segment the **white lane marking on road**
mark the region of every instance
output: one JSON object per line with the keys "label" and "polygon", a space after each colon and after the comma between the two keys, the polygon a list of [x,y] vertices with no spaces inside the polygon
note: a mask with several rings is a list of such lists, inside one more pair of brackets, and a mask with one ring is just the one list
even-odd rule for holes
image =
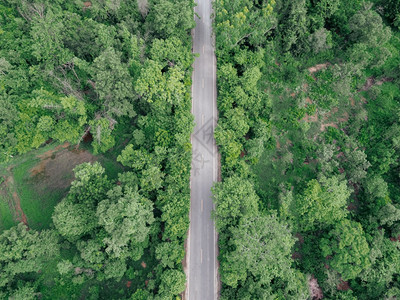
{"label": "white lane marking on road", "polygon": [[202,114],[202,122],[201,122],[203,126],[204,124],[204,114]]}
{"label": "white lane marking on road", "polygon": [[204,77],[202,80],[202,88],[204,88]]}
{"label": "white lane marking on road", "polygon": [[203,254],[203,250],[201,249],[200,249],[200,261],[202,264],[203,257],[202,252]]}
{"label": "white lane marking on road", "polygon": [[205,46],[203,44],[203,55],[205,52]]}
{"label": "white lane marking on road", "polygon": [[201,212],[203,212],[203,199],[201,199]]}

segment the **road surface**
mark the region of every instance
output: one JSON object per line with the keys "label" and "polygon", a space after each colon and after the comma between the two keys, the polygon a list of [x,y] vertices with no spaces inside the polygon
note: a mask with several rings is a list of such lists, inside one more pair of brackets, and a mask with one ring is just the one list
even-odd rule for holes
{"label": "road surface", "polygon": [[196,26],[193,32],[193,52],[201,55],[195,59],[192,88],[192,112],[195,118],[195,127],[192,137],[192,147],[193,151],[191,181],[191,197],[190,226],[188,242],[187,269],[188,284],[185,297],[189,300],[210,300],[217,299],[218,292],[217,259],[217,237],[214,224],[211,218],[211,213],[213,206],[211,195],[211,188],[218,175],[218,154],[213,134],[217,119],[216,92],[216,60],[213,46],[211,13],[212,9],[211,0],[197,0],[195,11],[200,18],[196,17]]}

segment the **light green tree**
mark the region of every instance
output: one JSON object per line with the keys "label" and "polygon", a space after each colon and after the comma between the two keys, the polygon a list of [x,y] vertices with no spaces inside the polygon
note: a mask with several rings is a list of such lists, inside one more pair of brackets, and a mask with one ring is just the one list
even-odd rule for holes
{"label": "light green tree", "polygon": [[390,28],[384,25],[381,18],[378,13],[371,9],[372,5],[371,3],[365,3],[363,9],[350,18],[349,23],[349,27],[351,31],[350,37],[351,41],[364,43],[370,47],[376,47],[384,44],[390,39],[391,35]]}
{"label": "light green tree", "polygon": [[110,182],[105,174],[105,170],[100,163],[96,162],[92,164],[90,163],[83,163],[79,165],[74,168],[75,180],[71,184],[71,185],[68,197],[75,203],[81,203],[93,208],[97,203],[105,198],[106,194],[111,186],[111,182]]}
{"label": "light green tree", "polygon": [[88,208],[85,204],[77,204],[72,202],[69,198],[65,198],[58,204],[56,206],[53,213],[52,218],[54,225],[59,233],[64,237],[73,243],[75,241],[84,235],[91,232],[97,226],[97,222],[95,214],[92,208]]}
{"label": "light green tree", "polygon": [[296,197],[295,212],[298,224],[300,230],[306,231],[311,230],[322,229],[334,224],[338,221],[344,218],[347,214],[346,206],[350,193],[350,192],[345,181],[340,180],[336,177],[326,178],[322,177],[319,182],[314,179],[308,182],[307,187],[302,194]]}
{"label": "light green tree", "polygon": [[141,197],[138,193],[127,187],[124,189],[119,185],[107,193],[107,199],[100,202],[98,205],[96,214],[98,218],[98,224],[104,228],[107,234],[103,241],[106,247],[105,250],[110,257],[119,258],[131,257],[135,260],[139,259],[143,253],[143,250],[147,243],[151,225],[154,221],[151,202],[145,198]]}
{"label": "light green tree", "polygon": [[257,213],[258,209],[258,197],[255,192],[252,184],[249,180],[242,178],[235,174],[234,176],[227,178],[222,182],[216,183],[213,188],[213,198],[215,205],[215,210],[214,215],[216,223],[216,226],[219,231],[223,231],[232,226],[237,226],[240,219],[245,218]]}
{"label": "light green tree", "polygon": [[327,237],[320,239],[320,247],[323,257],[327,258],[327,263],[334,269],[341,274],[342,279],[346,281],[347,280],[356,278],[361,272],[369,267],[371,263],[369,257],[370,251],[363,229],[360,224],[360,223],[346,219],[343,219],[335,225],[335,227],[328,233]]}
{"label": "light green tree", "polygon": [[112,116],[123,116],[127,115],[133,118],[136,114],[133,108],[132,101],[135,97],[133,92],[132,79],[125,64],[121,62],[121,53],[116,51],[111,47],[109,47],[95,59],[92,65],[91,74],[95,84],[95,90],[98,94],[100,100],[105,109],[105,113]]}
{"label": "light green tree", "polygon": [[21,223],[1,233],[0,238],[0,268],[2,271],[0,275],[0,289],[12,283],[19,275],[30,273],[34,273],[43,268],[48,261],[59,255],[58,237],[56,232],[48,230],[41,231],[40,233],[32,229],[28,230],[27,226]]}
{"label": "light green tree", "polygon": [[185,290],[186,284],[186,278],[185,274],[181,271],[176,269],[168,269],[162,273],[161,276],[161,282],[159,292],[159,294],[165,297],[170,298],[175,295],[176,296],[183,292]]}

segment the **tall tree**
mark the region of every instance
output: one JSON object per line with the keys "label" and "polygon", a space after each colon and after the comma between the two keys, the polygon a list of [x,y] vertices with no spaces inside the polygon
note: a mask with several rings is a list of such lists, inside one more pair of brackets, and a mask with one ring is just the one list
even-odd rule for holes
{"label": "tall tree", "polygon": [[[291,267],[292,263],[291,254],[295,240],[292,236],[288,227],[280,222],[275,214],[267,215],[259,215],[256,213],[248,217],[241,220],[238,226],[232,229],[232,237],[231,246],[234,250],[225,254],[222,258],[221,263],[221,278],[222,282],[230,286],[235,287],[245,282],[248,277],[252,276],[259,286],[265,285],[266,286],[271,285],[275,282],[280,282],[287,286],[291,286],[288,282],[292,281],[291,275],[294,271]],[[306,282],[303,281],[300,294],[297,294],[298,299],[305,299],[308,293],[304,287]],[[293,290],[288,292],[288,296]]]}
{"label": "tall tree", "polygon": [[146,23],[149,30],[153,31],[157,37],[164,38],[176,36],[179,37],[185,37],[190,29],[194,28],[195,24],[193,16],[194,1],[190,0],[189,1],[181,0],[172,1],[170,0],[157,0],[153,1],[146,19]]}
{"label": "tall tree", "polygon": [[370,251],[363,229],[359,223],[347,219],[343,219],[328,233],[327,237],[320,239],[320,247],[322,251],[322,255],[326,258],[326,263],[340,273],[343,280],[354,279],[364,270],[370,266],[370,260],[369,255]]}
{"label": "tall tree", "polygon": [[321,178],[319,182],[314,179],[307,183],[307,187],[301,195],[296,197],[295,214],[299,225],[299,229],[304,231],[311,230],[322,229],[334,224],[338,221],[344,218],[347,214],[346,206],[350,193],[350,192],[345,181],[338,180],[338,177],[333,177],[329,178]]}
{"label": "tall tree", "polygon": [[252,183],[248,180],[235,175],[234,176],[227,178],[222,183],[216,183],[213,188],[213,197],[215,205],[215,210],[214,214],[216,222],[216,226],[219,231],[223,231],[230,227],[238,225],[240,219],[248,217],[258,212],[258,197],[255,192]]}
{"label": "tall tree", "polygon": [[151,202],[138,194],[128,187],[124,189],[119,185],[107,193],[108,199],[101,201],[98,205],[96,214],[98,218],[98,224],[104,228],[107,235],[103,240],[106,246],[105,250],[111,257],[118,258],[131,257],[135,260],[139,259],[143,253],[143,250],[147,242],[151,225],[154,221]]}
{"label": "tall tree", "polygon": [[384,25],[380,16],[376,12],[372,10],[372,3],[365,3],[363,9],[356,13],[349,21],[349,27],[351,31],[350,38],[353,42],[360,42],[365,44],[370,47],[376,47],[384,44],[390,39],[391,35],[390,28]]}
{"label": "tall tree", "polygon": [[0,290],[13,285],[14,281],[20,276],[26,274],[37,274],[45,265],[49,261],[59,254],[58,235],[53,231],[47,230],[40,232],[40,233],[32,229],[29,230],[25,224],[21,223],[3,232],[0,236],[0,267],[2,271],[0,275]]}
{"label": "tall tree", "polygon": [[101,104],[104,108],[105,114],[112,116],[122,116],[127,115],[131,117],[137,115],[133,109],[132,101],[135,97],[133,92],[132,79],[125,64],[121,62],[121,53],[117,51],[112,47],[108,47],[94,60],[91,71],[91,74],[95,83],[95,90],[98,94]]}

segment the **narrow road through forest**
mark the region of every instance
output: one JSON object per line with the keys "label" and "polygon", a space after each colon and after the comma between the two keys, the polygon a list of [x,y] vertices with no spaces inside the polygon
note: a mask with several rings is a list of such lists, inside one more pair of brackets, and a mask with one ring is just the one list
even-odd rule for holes
{"label": "narrow road through forest", "polygon": [[185,298],[189,300],[210,300],[217,299],[218,292],[217,259],[217,236],[211,214],[213,207],[211,188],[218,175],[218,156],[217,149],[213,134],[217,119],[216,90],[216,61],[212,37],[212,21],[211,17],[212,9],[211,0],[197,0],[195,11],[200,18],[196,17],[196,27],[193,31],[193,52],[201,55],[195,59],[192,88],[192,112],[195,118],[196,125],[192,137],[192,146],[193,152],[191,178],[191,199],[190,224],[187,259],[187,271],[188,283]]}

